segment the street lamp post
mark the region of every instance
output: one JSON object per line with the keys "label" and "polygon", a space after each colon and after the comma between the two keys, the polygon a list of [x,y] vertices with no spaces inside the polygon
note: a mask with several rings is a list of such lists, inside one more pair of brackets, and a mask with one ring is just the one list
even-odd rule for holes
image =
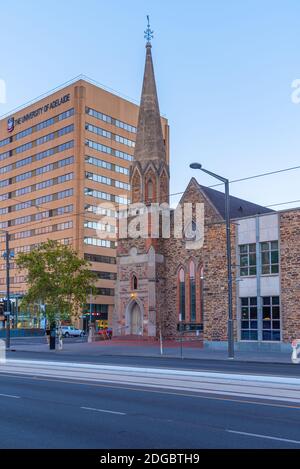
{"label": "street lamp post", "polygon": [[194,169],[198,169],[206,173],[224,183],[225,187],[225,211],[226,233],[226,245],[227,267],[228,291],[228,358],[234,358],[234,340],[233,325],[232,302],[232,284],[231,251],[231,244],[230,221],[230,208],[229,185],[229,180],[203,168],[201,164],[197,163],[190,164],[190,168]]}
{"label": "street lamp post", "polygon": [[5,248],[6,270],[6,309],[5,313],[6,319],[6,348],[9,349],[10,347],[10,316],[11,312],[10,295],[10,259],[9,238],[9,234],[7,231],[1,230],[1,232],[5,234]]}

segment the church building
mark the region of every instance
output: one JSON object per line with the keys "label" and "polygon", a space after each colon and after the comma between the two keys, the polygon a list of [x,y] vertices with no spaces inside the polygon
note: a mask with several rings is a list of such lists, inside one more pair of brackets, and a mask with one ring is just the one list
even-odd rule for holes
{"label": "church building", "polygon": [[[224,193],[199,184],[195,178],[191,179],[180,201],[180,206],[192,206],[188,219],[183,211],[169,209],[169,230],[166,235],[162,236],[162,222],[164,214],[168,213],[170,170],[166,148],[168,143],[163,136],[152,58],[151,33],[146,42],[146,58],[134,156],[130,171],[131,203],[134,209],[129,209],[128,226],[137,212],[147,220],[142,236],[132,236],[129,229],[126,237],[119,236],[117,251],[117,273],[116,296],[113,327],[115,336],[128,336],[155,339],[161,334],[164,338],[176,338],[181,331],[196,335],[208,347],[226,347],[228,316],[228,291],[226,249],[225,200]],[[299,256],[300,244],[295,234],[300,219],[299,210],[277,212],[230,195],[231,242],[232,246],[233,299],[234,338],[238,348],[264,347],[270,349],[283,347],[294,338],[300,338],[300,314],[297,307],[300,293],[300,275],[298,266],[292,264],[290,249]],[[299,279],[299,287],[294,295],[291,291],[291,278]],[[196,206],[200,206],[202,215],[201,224],[196,217]],[[160,218],[158,228],[153,229],[158,212]],[[293,248],[289,244],[289,236],[293,237]],[[198,236],[201,244],[194,243]],[[141,221],[134,226],[141,228]],[[157,211],[152,207],[160,207]]]}

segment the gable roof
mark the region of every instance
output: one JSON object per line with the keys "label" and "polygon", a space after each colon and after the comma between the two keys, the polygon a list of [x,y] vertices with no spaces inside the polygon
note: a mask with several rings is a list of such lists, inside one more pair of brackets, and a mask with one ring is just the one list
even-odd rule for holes
{"label": "gable roof", "polygon": [[[274,210],[268,208],[236,197],[230,195],[230,218],[234,219],[257,215],[267,213],[275,213]],[[225,218],[225,194],[212,188],[200,185],[195,178],[192,178],[186,190],[187,191],[188,187],[192,184],[196,185],[199,191],[200,191],[206,196],[216,209],[224,220]]]}

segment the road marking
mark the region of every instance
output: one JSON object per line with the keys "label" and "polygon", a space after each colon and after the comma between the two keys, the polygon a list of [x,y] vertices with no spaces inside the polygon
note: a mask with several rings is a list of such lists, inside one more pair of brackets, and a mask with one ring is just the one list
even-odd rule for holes
{"label": "road marking", "polygon": [[86,410],[94,411],[99,412],[113,414],[119,415],[123,415],[123,416],[127,414],[125,413],[115,411],[111,411],[102,409],[99,409],[87,407],[81,407],[81,409]]}
{"label": "road marking", "polygon": [[21,398],[20,396],[10,395],[4,394],[0,394],[0,397],[4,397],[11,398],[19,399]]}
{"label": "road marking", "polygon": [[227,429],[226,432],[231,433],[243,435],[253,437],[267,439],[285,442],[289,443],[296,444],[300,445],[300,441],[295,440],[287,439],[276,437],[266,435],[254,434],[245,432],[230,430]]}

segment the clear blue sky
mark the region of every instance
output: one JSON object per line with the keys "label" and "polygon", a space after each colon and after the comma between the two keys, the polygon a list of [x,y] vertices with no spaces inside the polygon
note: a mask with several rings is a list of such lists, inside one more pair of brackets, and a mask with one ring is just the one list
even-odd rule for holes
{"label": "clear blue sky", "polygon": [[[153,51],[161,111],[168,117],[171,128],[171,192],[183,191],[191,176],[196,175],[199,182],[208,185],[215,181],[201,173],[190,170],[188,164],[196,159],[211,170],[233,179],[300,164],[299,145],[300,104],[294,104],[291,99],[291,82],[300,77],[300,4],[299,0],[119,0],[50,0],[15,0],[11,2],[0,0],[1,26],[0,30],[1,58],[0,79],[5,79],[7,86],[7,104],[0,104],[0,115],[82,73],[138,101],[140,94],[145,52],[143,34],[146,24],[146,15],[150,13],[151,25],[154,30]],[[293,172],[231,185],[231,193],[266,205],[300,198],[300,169]]]}

